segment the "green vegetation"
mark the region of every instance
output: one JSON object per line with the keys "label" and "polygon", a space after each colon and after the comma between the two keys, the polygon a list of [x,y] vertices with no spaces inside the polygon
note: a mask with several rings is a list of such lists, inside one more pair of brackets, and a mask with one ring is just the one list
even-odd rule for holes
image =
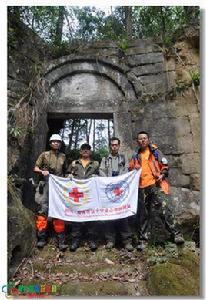
{"label": "green vegetation", "polygon": [[200,12],[199,7],[195,6],[122,6],[110,7],[107,12],[92,6],[79,7],[75,6],[8,6],[9,14],[15,15],[17,19],[22,21],[31,28],[42,38],[54,46],[58,49],[64,48],[68,44],[85,41],[103,40],[108,39],[118,41],[121,49],[125,50],[125,40],[133,38],[161,37],[166,44],[171,44],[173,35],[179,34],[184,27],[190,24],[199,24],[200,18]]}
{"label": "green vegetation", "polygon": [[23,128],[19,127],[13,127],[9,126],[8,131],[9,136],[13,138],[17,138],[20,137],[23,132]]}
{"label": "green vegetation", "polygon": [[93,159],[98,161],[100,162],[103,157],[108,155],[109,153],[109,151],[107,147],[103,147],[98,150],[94,152],[93,153],[92,157]]}
{"label": "green vegetation", "polygon": [[200,84],[200,75],[199,70],[191,70],[190,73],[192,80],[192,81],[196,87],[197,86]]}

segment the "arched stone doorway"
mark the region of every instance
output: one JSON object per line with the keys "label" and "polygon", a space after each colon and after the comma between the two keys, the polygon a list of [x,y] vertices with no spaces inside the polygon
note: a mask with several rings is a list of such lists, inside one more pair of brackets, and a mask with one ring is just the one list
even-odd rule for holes
{"label": "arched stone doorway", "polygon": [[93,58],[78,57],[72,58],[70,56],[61,58],[49,64],[45,73],[45,78],[48,82],[50,89],[48,108],[48,115],[54,118],[60,118],[67,115],[78,114],[92,115],[104,118],[107,115],[112,115],[114,122],[114,129],[115,135],[121,139],[122,143],[122,147],[125,151],[131,149],[132,145],[131,118],[128,106],[128,100],[131,102],[137,100],[137,96],[135,93],[132,82],[129,81],[125,74],[126,70],[125,66],[119,66],[110,60],[104,60]]}

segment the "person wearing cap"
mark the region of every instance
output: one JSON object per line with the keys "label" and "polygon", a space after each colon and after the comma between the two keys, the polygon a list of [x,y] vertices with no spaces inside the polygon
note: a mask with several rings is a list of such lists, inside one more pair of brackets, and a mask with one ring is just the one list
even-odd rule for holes
{"label": "person wearing cap", "polygon": [[[93,176],[98,176],[99,174],[99,162],[91,159],[91,146],[87,143],[85,143],[81,145],[80,150],[80,158],[77,160],[72,161],[72,162],[67,169],[66,174],[66,176],[73,177],[79,179],[87,179],[92,177]],[[96,222],[94,221],[91,221],[87,222],[73,222],[72,224],[72,228],[71,232],[72,240],[70,248],[70,251],[75,251],[79,247],[82,236],[82,230],[84,226],[86,227],[88,231],[89,245],[90,249],[94,252],[97,248],[97,245],[95,241],[96,237]]]}
{"label": "person wearing cap", "polygon": [[[39,207],[36,218],[37,240],[38,238],[37,247],[42,249],[46,244],[47,237],[48,217],[48,190],[49,192],[48,183],[48,175],[53,174],[57,176],[64,176],[65,155],[59,151],[62,143],[62,137],[58,134],[54,134],[50,137],[49,144],[51,149],[40,154],[35,164],[34,171],[36,173],[39,175],[40,179],[35,195],[35,202],[39,204]],[[54,230],[56,234],[58,242],[58,246],[61,251],[64,251],[68,247],[65,243],[65,221],[57,219],[52,219]]]}
{"label": "person wearing cap", "polygon": [[[128,172],[128,160],[126,155],[119,153],[120,145],[120,139],[116,137],[112,137],[110,140],[110,154],[102,159],[100,166],[100,176],[109,177],[113,177],[124,174]],[[134,249],[132,245],[132,233],[128,222],[128,218],[121,218],[123,219],[118,219],[104,222],[104,226],[106,243],[106,249],[111,250],[115,245],[116,233],[118,232],[120,236],[125,249],[129,251],[133,251]]]}

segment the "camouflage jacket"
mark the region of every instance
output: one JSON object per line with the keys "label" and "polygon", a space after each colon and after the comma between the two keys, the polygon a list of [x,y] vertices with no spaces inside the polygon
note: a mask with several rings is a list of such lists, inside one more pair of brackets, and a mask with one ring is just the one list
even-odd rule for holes
{"label": "camouflage jacket", "polygon": [[39,167],[42,170],[47,170],[52,174],[59,176],[63,176],[64,174],[65,156],[66,155],[60,152],[54,153],[54,152],[50,150],[51,151],[46,151],[40,154],[35,164],[35,166]]}

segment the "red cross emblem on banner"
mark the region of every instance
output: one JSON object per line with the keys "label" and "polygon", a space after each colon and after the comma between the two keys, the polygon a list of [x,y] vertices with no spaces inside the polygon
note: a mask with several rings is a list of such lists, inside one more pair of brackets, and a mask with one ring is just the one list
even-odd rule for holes
{"label": "red cross emblem on banner", "polygon": [[83,192],[79,192],[78,189],[79,188],[73,188],[71,192],[69,193],[69,197],[73,198],[74,200],[74,202],[79,202],[79,199],[83,197],[84,195],[84,193]]}
{"label": "red cross emblem on banner", "polygon": [[120,196],[122,194],[123,190],[118,187],[116,187],[113,191],[113,192],[115,195],[116,196]]}

